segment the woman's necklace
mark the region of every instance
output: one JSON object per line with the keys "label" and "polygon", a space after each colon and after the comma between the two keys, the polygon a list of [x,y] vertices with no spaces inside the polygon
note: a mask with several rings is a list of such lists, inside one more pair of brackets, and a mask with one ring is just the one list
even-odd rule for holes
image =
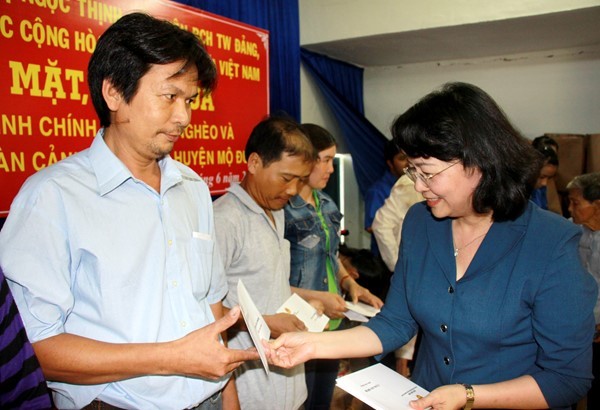
{"label": "woman's necklace", "polygon": [[[457,247],[453,238],[454,256],[456,258],[461,250],[463,250],[473,243],[478,239],[484,236],[489,232],[489,227],[485,232],[477,236],[470,241],[464,245],[460,247]],[[490,225],[492,222],[494,221],[490,221]]]}
{"label": "woman's necklace", "polygon": [[453,242],[454,248],[454,257],[457,257],[460,251],[464,249],[473,243],[478,239],[486,235],[487,233],[487,231],[482,234],[476,237],[466,244],[461,247],[456,247],[454,243]]}

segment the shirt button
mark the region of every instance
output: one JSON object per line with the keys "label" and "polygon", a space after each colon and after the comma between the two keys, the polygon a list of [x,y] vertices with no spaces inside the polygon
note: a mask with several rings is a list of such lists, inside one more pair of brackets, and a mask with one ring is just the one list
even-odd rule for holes
{"label": "shirt button", "polygon": [[177,287],[178,285],[178,283],[175,279],[173,282],[172,280],[172,285],[173,287]]}
{"label": "shirt button", "polygon": [[185,321],[181,321],[180,324],[181,327],[184,328],[188,325],[187,324]]}
{"label": "shirt button", "polygon": [[454,293],[454,289],[451,285],[448,289],[448,293],[450,293],[450,294]]}
{"label": "shirt button", "polygon": [[443,357],[445,358],[443,359],[445,364],[448,365],[449,365],[451,361],[449,357],[445,356],[447,357]]}
{"label": "shirt button", "polygon": [[168,245],[171,246],[172,244],[172,240],[168,240]]}
{"label": "shirt button", "polygon": [[448,326],[444,324],[443,323],[440,327],[441,331],[445,333],[446,331],[447,333],[448,327]]}
{"label": "shirt button", "polygon": [[324,278],[323,281],[323,283],[327,283],[327,278]]}

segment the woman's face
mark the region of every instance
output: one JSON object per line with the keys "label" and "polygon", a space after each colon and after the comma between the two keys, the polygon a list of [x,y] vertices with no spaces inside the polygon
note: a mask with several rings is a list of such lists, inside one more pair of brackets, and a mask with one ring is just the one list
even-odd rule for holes
{"label": "woman's face", "polygon": [[596,204],[587,200],[583,196],[581,189],[570,189],[568,193],[569,201],[569,205],[568,209],[571,214],[574,223],[588,226],[593,229],[595,228],[589,224],[596,219],[595,217],[600,210]]}
{"label": "woman's face", "polygon": [[411,158],[409,168],[414,167],[417,174],[421,173],[421,177],[417,177],[415,183],[415,189],[423,195],[434,216],[439,218],[450,217],[456,218],[473,214],[473,194],[481,179],[481,172],[477,169],[467,169],[458,161],[447,162],[434,158],[429,158]]}
{"label": "woman's face", "polygon": [[311,188],[320,190],[324,189],[328,182],[331,174],[334,172],[333,162],[336,152],[336,145],[319,152],[317,161],[315,164],[309,177],[308,183]]}
{"label": "woman's face", "polygon": [[539,176],[537,180],[535,188],[540,188],[547,185],[549,180],[553,179],[557,173],[558,167],[554,165],[550,164],[545,164],[542,168]]}

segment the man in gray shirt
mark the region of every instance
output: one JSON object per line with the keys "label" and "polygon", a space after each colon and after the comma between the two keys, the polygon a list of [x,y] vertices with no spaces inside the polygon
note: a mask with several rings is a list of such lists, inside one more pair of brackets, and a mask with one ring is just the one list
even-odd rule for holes
{"label": "man in gray shirt", "polygon": [[[294,196],[310,173],[316,157],[314,149],[298,124],[291,119],[272,117],[262,121],[254,128],[247,143],[245,153],[249,170],[240,184],[232,184],[227,193],[214,202],[216,235],[227,278],[229,289],[235,289],[240,278],[270,328],[273,338],[284,332],[305,330],[304,324],[294,315],[275,313],[291,294],[289,282],[290,266],[290,244],[284,237],[284,208],[290,197]],[[253,409],[294,410],[302,406],[307,394],[303,365],[288,370],[272,367],[268,376],[258,361],[244,363],[235,372],[237,390],[242,409]],[[249,333],[243,330],[230,333],[228,346],[243,349],[253,346]],[[223,304],[230,308],[238,304],[237,292],[230,291]]]}
{"label": "man in gray shirt", "polygon": [[[582,225],[582,236],[579,243],[579,251],[583,265],[592,275],[600,288],[600,172],[576,176],[567,186],[570,212],[574,223]],[[596,326],[593,347],[593,369],[594,379],[587,398],[587,407],[591,409],[600,408],[600,293],[594,311]]]}

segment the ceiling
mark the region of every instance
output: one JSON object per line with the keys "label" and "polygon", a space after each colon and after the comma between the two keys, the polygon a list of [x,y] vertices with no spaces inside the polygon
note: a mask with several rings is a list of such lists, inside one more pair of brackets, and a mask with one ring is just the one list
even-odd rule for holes
{"label": "ceiling", "polygon": [[397,66],[415,63],[468,59],[543,51],[586,47],[600,45],[600,6],[571,11],[481,23],[404,32],[341,40],[316,44],[301,45],[309,50],[364,67],[385,66]]}

